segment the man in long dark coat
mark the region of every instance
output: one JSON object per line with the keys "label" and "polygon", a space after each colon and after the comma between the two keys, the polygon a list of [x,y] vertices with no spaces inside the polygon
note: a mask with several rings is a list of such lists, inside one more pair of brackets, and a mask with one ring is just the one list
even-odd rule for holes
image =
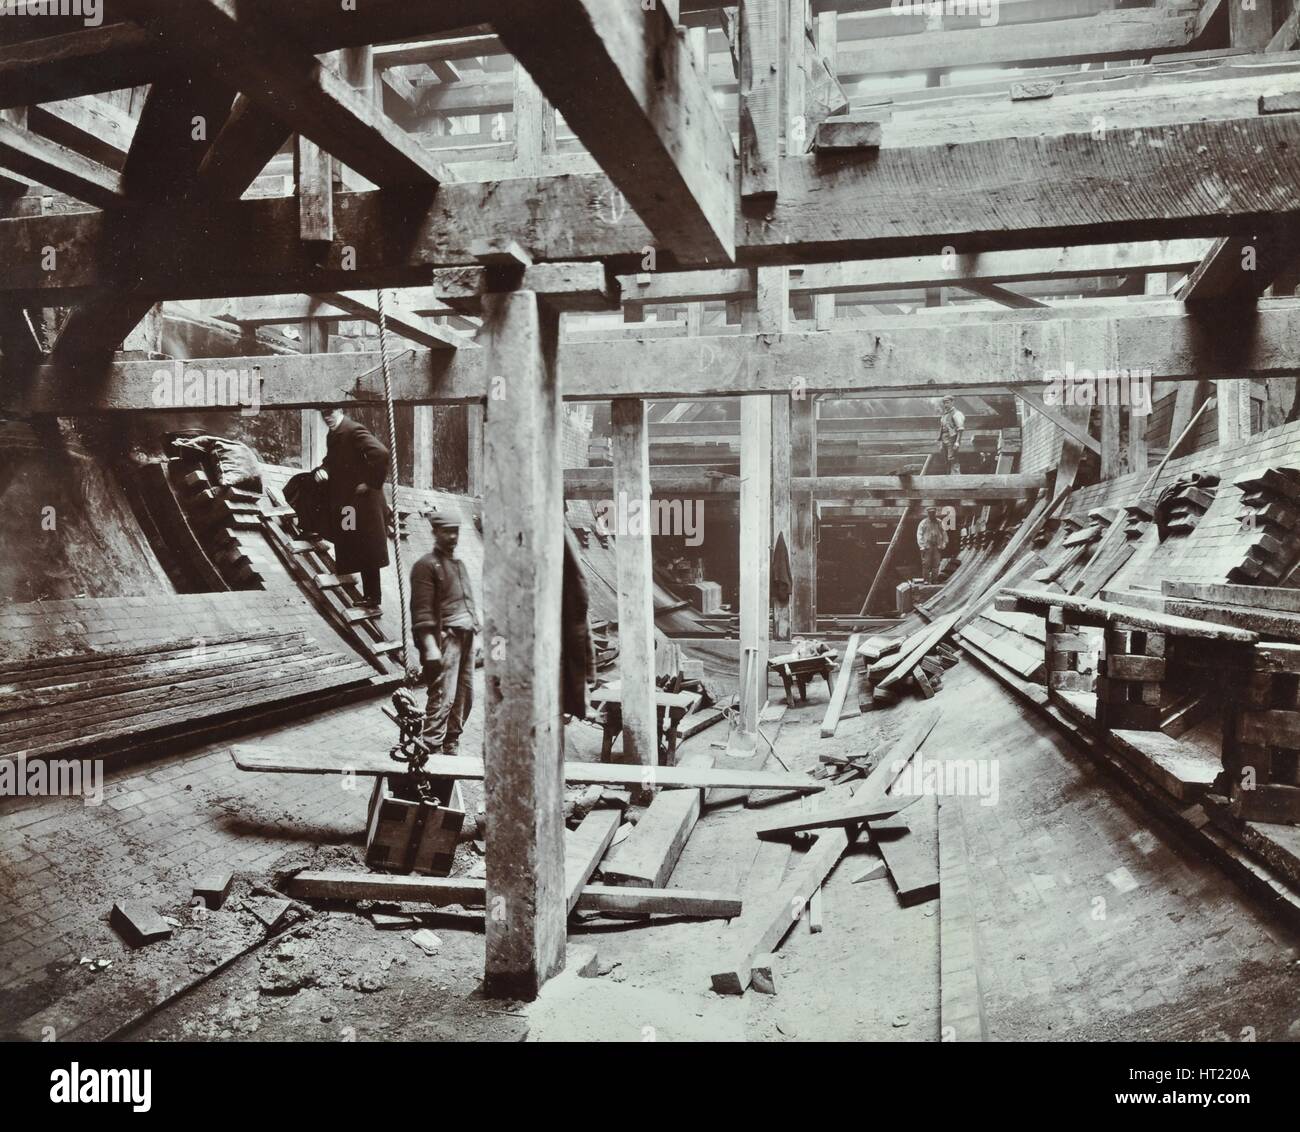
{"label": "man in long dark coat", "polygon": [[370,431],[346,416],[340,407],[321,410],[329,430],[325,459],[314,475],[327,485],[331,529],[326,534],[334,544],[337,569],[340,574],[358,573],[362,576],[363,607],[378,614],[382,598],[380,569],[389,563],[383,486],[388,473],[389,451]]}

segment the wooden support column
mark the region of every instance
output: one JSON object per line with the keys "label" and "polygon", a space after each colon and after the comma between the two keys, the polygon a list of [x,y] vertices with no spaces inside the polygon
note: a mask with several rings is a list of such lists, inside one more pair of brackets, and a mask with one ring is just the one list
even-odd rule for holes
{"label": "wooden support column", "polygon": [[805,153],[811,140],[808,110],[809,68],[813,59],[811,38],[812,18],[809,0],[785,0],[785,47],[784,74],[785,112],[784,119],[785,151],[787,155],[801,155]]}
{"label": "wooden support column", "polygon": [[[300,410],[300,456],[303,469],[313,469],[320,466],[324,459],[328,430],[318,407]],[[309,320],[300,324],[300,338],[303,354],[310,355],[328,353],[330,323],[322,320]]]}
{"label": "wooden support column", "polygon": [[333,203],[333,158],[308,138],[300,135],[296,139],[295,154],[295,181],[297,190],[299,213],[299,237],[305,242],[332,242],[335,235]]}
{"label": "wooden support column", "polygon": [[1148,464],[1147,428],[1150,418],[1146,405],[1130,405],[1128,410],[1129,422],[1128,451],[1129,471],[1146,471]]}
{"label": "wooden support column", "polygon": [[781,121],[780,94],[781,7],[787,0],[741,0],[739,12],[740,60],[740,108],[739,115],[741,195],[745,198],[776,195],[779,187]]}
{"label": "wooden support column", "polygon": [[740,613],[741,655],[753,648],[756,677],[742,692],[740,729],[746,735],[756,734],[758,715],[767,696],[762,692],[751,698],[751,687],[766,688],[766,668],[769,652],[770,614],[770,544],[772,476],[771,443],[772,402],[769,395],[750,395],[741,398],[740,509]]}
{"label": "wooden support column", "polygon": [[484,789],[489,832],[486,854],[486,994],[496,997],[534,999],[543,983],[564,966],[567,912],[564,868],[563,741],[559,701],[563,528],[561,455],[555,440],[561,428],[560,390],[556,365],[558,314],[540,305],[535,292],[520,290],[484,296],[482,333],[487,379],[483,499],[484,566],[483,577],[485,682]]}
{"label": "wooden support column", "polygon": [[555,151],[556,117],[554,107],[547,101],[526,69],[516,62],[514,73],[514,99],[516,162],[516,176],[534,176],[540,174],[544,156]]}
{"label": "wooden support column", "polygon": [[1120,471],[1120,441],[1121,407],[1113,397],[1108,396],[1106,402],[1101,407],[1101,453],[1100,476],[1102,480],[1114,478]]}
{"label": "wooden support column", "polygon": [[[792,492],[792,521],[791,556],[792,590],[790,612],[792,634],[814,634],[816,630],[817,555],[816,546],[816,512],[811,491]],[[816,401],[813,395],[806,394],[790,400],[790,431],[791,471],[794,476],[817,476],[816,438]]]}
{"label": "wooden support column", "polygon": [[631,398],[611,402],[611,424],[614,501],[619,519],[615,532],[618,597],[619,657],[622,703],[622,753],[617,761],[657,767],[658,733],[656,710],[649,456],[645,401]]}
{"label": "wooden support column", "polygon": [[412,486],[417,489],[428,490],[433,488],[433,406],[417,405],[413,407],[412,454],[413,465],[412,474]]}
{"label": "wooden support column", "polygon": [[467,463],[467,496],[478,498],[482,497],[484,428],[485,411],[482,402],[471,402],[466,407]]}
{"label": "wooden support column", "polygon": [[1250,437],[1251,431],[1250,379],[1230,379],[1215,381],[1217,402],[1218,440],[1220,445],[1229,445]]}
{"label": "wooden support column", "polygon": [[1273,0],[1227,0],[1229,35],[1231,46],[1261,51],[1268,46],[1273,36]]}
{"label": "wooden support column", "polygon": [[[778,537],[783,536],[788,554],[792,547],[791,446],[791,396],[785,393],[771,398],[771,495],[772,509],[771,546],[775,547]],[[756,329],[759,334],[782,334],[788,331],[789,292],[788,268],[758,268],[756,275]],[[771,598],[775,638],[789,641],[791,633],[790,594],[783,599],[774,594]]]}

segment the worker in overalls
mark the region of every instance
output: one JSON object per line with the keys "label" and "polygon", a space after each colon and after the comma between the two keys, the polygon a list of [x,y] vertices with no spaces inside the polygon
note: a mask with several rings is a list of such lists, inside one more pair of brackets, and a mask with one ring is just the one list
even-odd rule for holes
{"label": "worker in overalls", "polygon": [[459,739],[472,707],[475,635],[481,627],[466,564],[455,555],[461,529],[456,519],[436,513],[429,518],[435,538],[434,550],[417,561],[411,570],[411,608],[413,637],[422,660],[422,672],[428,693],[424,738],[434,753],[457,755]]}
{"label": "worker in overalls", "polygon": [[947,545],[947,533],[938,517],[936,508],[932,506],[927,508],[925,516],[917,527],[917,542],[921,551],[924,581],[926,585],[934,584],[942,557],[942,553]]}
{"label": "worker in overalls", "polygon": [[960,474],[960,448],[962,435],[964,428],[964,414],[956,408],[954,398],[946,395],[942,402],[942,410],[939,423],[938,445],[947,462],[947,466],[949,474]]}

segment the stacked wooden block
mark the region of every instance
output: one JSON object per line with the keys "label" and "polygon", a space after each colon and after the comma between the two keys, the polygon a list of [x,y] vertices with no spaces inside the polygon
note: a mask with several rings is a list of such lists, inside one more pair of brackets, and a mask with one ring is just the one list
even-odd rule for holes
{"label": "stacked wooden block", "polygon": [[1097,718],[1102,725],[1110,729],[1158,730],[1164,709],[1172,704],[1174,697],[1165,685],[1167,665],[1165,655],[1166,635],[1129,626],[1119,620],[1106,626],[1103,635],[1103,648],[1098,660],[1097,691]]}
{"label": "stacked wooden block", "polygon": [[1045,663],[1048,688],[1061,691],[1090,693],[1097,690],[1097,666],[1098,644],[1094,634],[1067,623],[1063,610],[1053,606],[1046,616]]}
{"label": "stacked wooden block", "polygon": [[1223,775],[1219,787],[1229,792],[1234,816],[1251,821],[1300,823],[1300,645],[1261,643],[1250,652],[1248,661],[1240,667],[1220,669],[1226,701],[1223,716]]}

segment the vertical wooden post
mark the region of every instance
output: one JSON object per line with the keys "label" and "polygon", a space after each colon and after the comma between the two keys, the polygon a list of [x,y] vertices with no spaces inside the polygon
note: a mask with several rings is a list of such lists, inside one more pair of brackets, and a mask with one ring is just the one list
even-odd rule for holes
{"label": "vertical wooden post", "polygon": [[563,528],[561,456],[555,440],[561,427],[561,397],[556,365],[558,315],[539,304],[537,294],[523,290],[486,295],[482,331],[487,379],[483,498],[484,569],[483,578],[485,681],[484,784],[488,829],[486,857],[486,994],[502,997],[534,999],[543,983],[564,966],[566,926],[563,825],[563,739],[559,699]]}
{"label": "vertical wooden post", "polygon": [[[328,431],[318,408],[300,410],[300,457],[303,469],[313,469],[319,466],[324,458]],[[300,331],[303,355],[328,353],[329,323],[319,320],[310,320],[300,323]]]}
{"label": "vertical wooden post", "polygon": [[1129,457],[1128,461],[1130,471],[1146,471],[1148,464],[1147,427],[1150,417],[1147,404],[1130,404],[1128,412],[1129,420]]}
{"label": "vertical wooden post", "polygon": [[1251,435],[1250,381],[1243,379],[1225,379],[1215,381],[1217,405],[1218,437],[1220,445],[1233,444]]}
{"label": "vertical wooden post", "polygon": [[[817,555],[816,548],[816,516],[814,500],[811,491],[801,491],[793,494],[792,509],[791,571],[792,575],[791,632],[797,634],[816,634]],[[790,406],[791,416],[790,439],[792,475],[796,477],[817,476],[816,436],[816,399],[806,391],[803,396],[791,398]]]}
{"label": "vertical wooden post", "polygon": [[806,154],[810,142],[808,106],[809,70],[812,59],[812,18],[809,0],[786,0],[784,19],[785,44],[784,81],[785,153],[792,156]]}
{"label": "vertical wooden post", "polygon": [[1241,0],[1232,0],[1227,4],[1230,42],[1232,47],[1241,47],[1262,51],[1268,44],[1273,35],[1273,0],[1252,0],[1248,5]]}
{"label": "vertical wooden post", "polygon": [[305,242],[331,242],[335,233],[333,206],[333,158],[308,138],[299,135],[295,148],[295,181],[298,199],[300,239]]}
{"label": "vertical wooden post", "polygon": [[[770,545],[772,466],[771,461],[771,395],[750,395],[741,397],[740,522],[740,614],[741,650],[753,649],[757,687],[765,689],[770,627]],[[748,696],[749,688],[743,688],[742,693],[740,729],[747,735],[756,733],[758,715],[764,705],[755,701],[766,696]]]}
{"label": "vertical wooden post", "polygon": [[[775,395],[771,397],[772,419],[771,453],[772,457],[772,517],[771,544],[775,548],[779,538],[783,538],[787,556],[791,558],[791,573],[793,573],[792,545],[793,541],[793,500],[791,487],[792,461],[791,397],[787,395]],[[793,591],[783,596],[772,592],[773,632],[775,639],[782,641],[791,640],[792,606]]]}
{"label": "vertical wooden post", "polygon": [[466,406],[467,462],[467,495],[477,498],[482,496],[484,427],[484,406],[478,402],[472,402]]}
{"label": "vertical wooden post", "polygon": [[1119,474],[1121,407],[1118,403],[1113,389],[1105,389],[1099,381],[1099,390],[1105,399],[1101,406],[1100,465],[1100,476],[1102,480],[1110,479]]}
{"label": "vertical wooden post", "polygon": [[[791,400],[789,394],[773,395],[771,409],[772,431],[770,436],[772,511],[771,545],[775,546],[779,535],[783,537],[788,554],[792,543],[791,450]],[[788,329],[789,295],[788,269],[784,267],[758,268],[756,275],[756,326],[758,334],[784,334]],[[772,594],[772,607],[775,638],[789,641],[791,625],[790,596],[782,598]]]}
{"label": "vertical wooden post", "polygon": [[645,401],[622,397],[611,402],[611,426],[614,502],[618,519],[615,536],[618,594],[619,662],[621,681],[623,731],[621,762],[657,767],[658,734],[655,693],[655,672],[649,459]]}
{"label": "vertical wooden post", "polygon": [[782,112],[780,102],[781,8],[786,0],[740,0],[739,13],[740,60],[739,83],[739,125],[742,198],[776,195],[779,185],[779,167]]}
{"label": "vertical wooden post", "polygon": [[540,174],[543,157],[555,151],[556,117],[554,108],[545,98],[527,70],[516,62],[514,72],[514,97],[515,139],[517,175],[528,176]]}
{"label": "vertical wooden post", "polygon": [[433,488],[433,405],[414,405],[413,409],[412,452],[413,467],[412,474],[412,484],[414,488],[428,490]]}

